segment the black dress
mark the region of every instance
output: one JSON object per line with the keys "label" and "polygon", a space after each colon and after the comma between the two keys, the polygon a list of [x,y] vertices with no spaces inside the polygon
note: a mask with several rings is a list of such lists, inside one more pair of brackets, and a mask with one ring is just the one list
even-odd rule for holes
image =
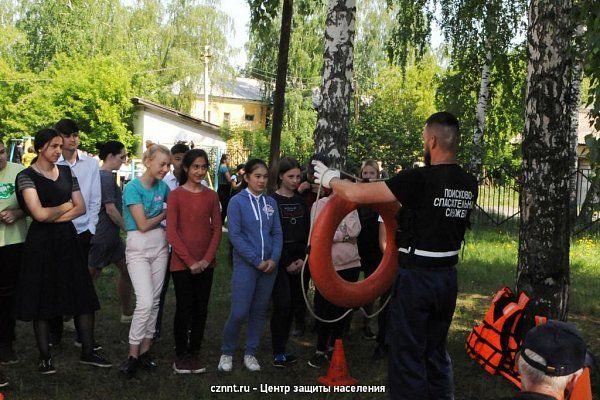
{"label": "black dress", "polygon": [[[87,268],[87,262],[78,244],[76,230],[72,222],[46,223],[33,220],[29,228],[24,245],[22,266],[16,296],[16,318],[23,321],[44,320],[63,315],[72,315],[76,316],[93,312],[100,308],[97,296]],[[20,207],[30,215],[23,198],[22,191],[27,188],[36,188],[42,207],[56,207],[70,200],[73,191],[79,191],[77,179],[73,177],[69,166],[58,166],[59,172],[58,178],[54,181],[43,176],[30,167],[20,172],[16,177],[17,197]]]}

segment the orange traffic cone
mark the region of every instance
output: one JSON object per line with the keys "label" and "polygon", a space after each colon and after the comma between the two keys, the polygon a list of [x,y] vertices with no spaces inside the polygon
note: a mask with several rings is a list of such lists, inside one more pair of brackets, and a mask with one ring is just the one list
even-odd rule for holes
{"label": "orange traffic cone", "polygon": [[318,382],[327,386],[350,386],[358,384],[358,380],[350,376],[341,339],[336,339],[333,354],[328,371],[326,376],[322,376],[318,378]]}
{"label": "orange traffic cone", "polygon": [[574,387],[572,392],[569,397],[569,400],[592,400],[592,395],[590,379],[590,373],[589,368],[584,368],[584,372],[577,380]]}

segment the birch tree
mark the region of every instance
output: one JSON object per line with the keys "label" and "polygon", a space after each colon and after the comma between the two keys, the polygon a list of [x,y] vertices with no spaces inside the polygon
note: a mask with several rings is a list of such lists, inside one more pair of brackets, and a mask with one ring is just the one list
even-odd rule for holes
{"label": "birch tree", "polygon": [[329,158],[331,166],[343,168],[346,162],[347,154],[350,102],[353,91],[353,51],[355,31],[356,0],[329,0],[326,21],[324,59],[321,88],[314,102],[318,113],[317,124],[314,133],[316,152],[324,154]]}
{"label": "birch tree", "polygon": [[485,140],[486,124],[486,114],[492,94],[492,74],[511,74],[508,55],[515,46],[511,41],[519,35],[526,4],[524,0],[509,1],[499,0],[435,0],[431,2],[424,1],[396,0],[393,2],[398,6],[397,21],[398,25],[390,43],[396,48],[391,53],[394,61],[404,65],[412,48],[418,56],[422,56],[430,36],[430,25],[434,17],[434,6],[439,5],[442,17],[437,21],[440,26],[449,45],[451,69],[459,68],[463,74],[471,74],[477,71],[479,79],[475,109],[469,114],[469,120],[473,121],[473,132],[469,170],[476,175],[480,175],[486,152]]}
{"label": "birch tree", "polygon": [[567,316],[570,279],[569,274],[569,161],[570,145],[569,138],[570,126],[569,109],[572,96],[570,89],[573,63],[571,49],[573,35],[572,4],[570,0],[532,0],[529,7],[527,42],[529,56],[526,101],[526,118],[523,142],[523,164],[522,191],[520,197],[521,220],[519,238],[517,289],[526,291],[532,298],[535,313],[565,320]]}

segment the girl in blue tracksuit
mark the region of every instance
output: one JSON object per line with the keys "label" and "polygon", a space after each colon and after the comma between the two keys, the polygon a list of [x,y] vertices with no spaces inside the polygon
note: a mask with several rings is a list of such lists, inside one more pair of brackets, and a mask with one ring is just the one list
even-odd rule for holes
{"label": "girl in blue tracksuit", "polygon": [[255,356],[265,323],[268,306],[276,275],[282,248],[283,238],[276,200],[264,194],[268,179],[268,170],[264,160],[252,159],[245,166],[244,180],[246,188],[232,198],[229,203],[227,211],[229,238],[233,247],[232,297],[230,314],[224,328],[221,358],[217,370],[228,372],[232,370],[234,352],[243,323],[248,321],[244,364],[249,371],[260,371],[260,366]]}

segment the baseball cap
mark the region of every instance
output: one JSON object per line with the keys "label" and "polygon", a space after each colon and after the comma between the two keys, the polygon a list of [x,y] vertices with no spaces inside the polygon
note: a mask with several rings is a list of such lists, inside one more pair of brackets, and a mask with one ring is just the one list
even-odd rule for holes
{"label": "baseball cap", "polygon": [[[575,326],[571,324],[554,320],[550,320],[545,324],[539,325],[527,332],[522,345],[520,356],[530,365],[534,368],[550,376],[564,376],[569,375],[581,369],[585,365],[586,353],[586,345],[581,335]],[[545,364],[532,360],[524,351],[529,349],[545,359]]]}

